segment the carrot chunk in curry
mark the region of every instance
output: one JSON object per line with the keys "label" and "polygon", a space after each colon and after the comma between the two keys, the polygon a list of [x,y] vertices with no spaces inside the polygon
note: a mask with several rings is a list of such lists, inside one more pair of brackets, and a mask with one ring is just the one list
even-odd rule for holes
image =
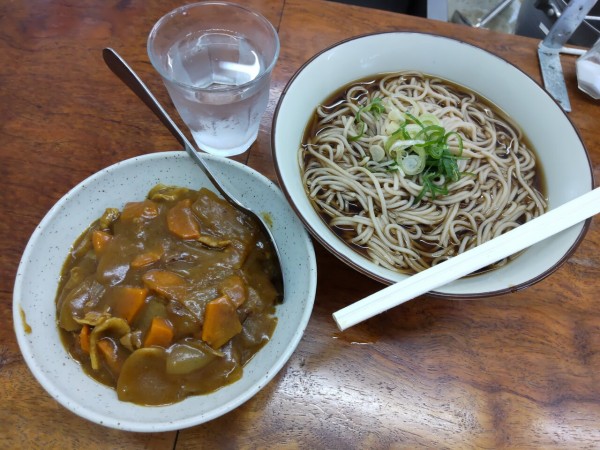
{"label": "carrot chunk in curry", "polygon": [[112,238],[112,235],[104,231],[100,230],[94,230],[92,233],[92,243],[95,253],[100,254],[104,250]]}
{"label": "carrot chunk in curry", "polygon": [[281,274],[273,260],[269,242],[252,220],[207,189],[196,190],[158,185],[150,191],[146,199],[130,201],[120,211],[111,207],[80,236],[64,264],[56,300],[57,321],[65,347],[89,376],[113,388],[120,400],[145,405],[171,404],[188,396],[209,393],[240,378],[247,361],[269,341],[277,322],[275,311],[281,296],[280,286]]}
{"label": "carrot chunk in curry", "polygon": [[172,341],[174,335],[173,331],[173,327],[169,321],[162,317],[157,316],[153,318],[151,324],[144,341],[144,347],[157,346],[165,348],[169,347]]}
{"label": "carrot chunk in curry", "polygon": [[112,288],[113,295],[110,304],[114,316],[124,318],[130,325],[143,306],[149,290],[147,288],[124,286],[117,286]]}
{"label": "carrot chunk in curry", "polygon": [[168,270],[154,269],[145,273],[142,277],[143,283],[150,289],[160,295],[170,300],[173,299],[178,299],[182,300],[186,295],[186,290],[188,283],[184,277]]}
{"label": "carrot chunk in curry", "polygon": [[242,326],[237,315],[236,306],[228,296],[222,296],[209,302],[206,307],[204,323],[202,330],[202,340],[206,342],[214,348],[219,348],[236,335],[241,332]]}
{"label": "carrot chunk in curry", "polygon": [[147,200],[149,199],[139,202],[131,202],[126,204],[121,213],[120,218],[123,221],[127,221],[135,219],[151,219],[157,217],[159,212],[157,204],[151,200]]}
{"label": "carrot chunk in curry", "polygon": [[194,217],[191,208],[191,199],[186,199],[180,201],[167,212],[167,224],[170,231],[177,236],[183,239],[191,240],[192,239],[198,239],[200,236],[200,230],[198,222]]}
{"label": "carrot chunk in curry", "polygon": [[132,268],[140,268],[154,263],[160,260],[162,253],[161,251],[151,250],[140,254],[136,255],[130,264]]}

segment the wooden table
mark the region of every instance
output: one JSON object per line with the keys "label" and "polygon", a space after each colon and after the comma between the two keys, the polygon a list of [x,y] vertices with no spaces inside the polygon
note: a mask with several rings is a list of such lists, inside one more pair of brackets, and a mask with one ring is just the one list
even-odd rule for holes
{"label": "wooden table", "polygon": [[[451,301],[422,297],[340,334],[331,319],[331,313],[381,288],[379,284],[351,270],[317,245],[319,280],[314,311],[304,337],[288,364],[259,394],[233,412],[211,422],[176,433],[138,434],[103,428],[72,414],[47,395],[30,374],[17,347],[12,324],[12,289],[17,266],[31,233],[52,205],[79,181],[110,164],[144,153],[178,149],[178,144],[141,102],[136,99],[104,65],[100,51],[107,46],[117,49],[166,104],[169,98],[146,56],[146,37],[153,23],[180,2],[135,0],[34,0],[0,3],[0,178],[2,182],[2,218],[0,231],[0,448],[387,448],[391,447],[468,448],[600,448],[600,221],[594,219],[584,242],[564,266],[545,281],[516,294],[476,301]],[[270,104],[256,144],[240,160],[275,180],[270,147],[270,131],[273,109],[286,82],[305,60],[325,47],[353,35],[386,30],[420,30],[455,37],[479,45],[509,60],[540,81],[535,40],[317,0],[255,0],[246,2],[267,16],[280,32],[281,54],[274,75]],[[600,166],[600,104],[576,90],[573,57],[565,56],[563,60],[573,111],[570,115],[588,148],[597,179]]]}

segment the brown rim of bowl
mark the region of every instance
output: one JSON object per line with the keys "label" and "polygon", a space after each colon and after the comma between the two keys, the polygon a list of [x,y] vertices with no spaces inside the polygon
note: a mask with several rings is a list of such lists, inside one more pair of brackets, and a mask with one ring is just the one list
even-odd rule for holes
{"label": "brown rim of bowl", "polygon": [[[514,64],[490,51],[464,41],[450,37],[431,33],[408,31],[391,31],[362,34],[339,41],[315,54],[309,59],[297,70],[286,84],[277,103],[273,117],[273,123],[271,131],[272,154],[275,164],[275,168],[279,183],[286,198],[297,215],[313,237],[332,254],[345,263],[359,272],[375,280],[387,285],[393,284],[393,281],[370,272],[344,255],[338,252],[321,236],[315,231],[307,219],[301,214],[287,188],[277,162],[277,157],[275,149],[275,136],[279,111],[282,103],[294,81],[306,67],[322,54],[347,42],[372,36],[391,34],[413,34],[430,36],[450,40],[485,52],[501,60],[526,76],[535,88],[541,89],[558,107],[574,130],[584,150],[590,172],[591,182],[590,190],[594,188],[595,183],[593,171],[589,154],[579,132],[569,117],[560,106],[556,100],[528,74]],[[591,217],[585,221],[581,231],[571,246],[559,260],[551,267],[537,276],[527,281],[511,287],[494,291],[469,294],[452,294],[435,291],[430,291],[426,295],[439,298],[452,299],[474,299],[497,296],[520,291],[529,287],[541,281],[553,273],[565,263],[576,250],[583,240],[591,223]]]}

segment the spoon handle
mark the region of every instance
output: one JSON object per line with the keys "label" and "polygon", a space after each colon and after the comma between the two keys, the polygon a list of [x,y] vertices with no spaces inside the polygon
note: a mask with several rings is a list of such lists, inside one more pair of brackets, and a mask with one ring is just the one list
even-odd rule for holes
{"label": "spoon handle", "polygon": [[103,51],[103,57],[106,64],[117,77],[130,88],[147,107],[154,112],[154,113],[176,138],[185,149],[189,155],[200,167],[218,191],[226,198],[241,206],[237,200],[231,196],[215,178],[194,147],[167,113],[146,85],[121,57],[118,53],[111,48],[105,48]]}
{"label": "spoon handle", "polygon": [[333,317],[338,327],[342,331],[389,309],[444,285],[524,249],[566,229],[600,212],[600,188],[596,188],[510,231],[444,262],[409,277],[369,296],[334,313]]}

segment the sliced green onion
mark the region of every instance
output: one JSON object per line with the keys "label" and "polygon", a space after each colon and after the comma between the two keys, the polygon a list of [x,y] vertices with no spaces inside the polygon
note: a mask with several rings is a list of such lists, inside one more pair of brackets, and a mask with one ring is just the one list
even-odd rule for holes
{"label": "sliced green onion", "polygon": [[456,136],[458,143],[458,153],[456,156],[460,157],[462,156],[463,148],[463,141],[461,136],[456,131],[452,131],[445,134],[444,139],[447,145],[447,143],[448,139],[452,136]]}
{"label": "sliced green onion", "polygon": [[[416,116],[408,112],[403,112],[391,106],[385,125],[387,137],[382,147],[378,145],[371,149],[371,155],[376,162],[382,161],[387,153],[392,162],[386,166],[386,170],[396,170],[401,169],[405,176],[413,176],[420,175],[422,187],[416,198],[417,202],[428,196],[434,201],[439,195],[447,195],[449,184],[460,180],[461,176],[468,173],[461,173],[457,163],[458,159],[466,159],[462,156],[463,150],[463,144],[462,137],[455,131],[447,132],[438,117],[430,113],[426,113]],[[362,132],[356,137],[349,137],[350,141],[360,139],[368,127],[362,120],[362,112],[372,111],[375,116],[386,111],[380,99],[376,98],[370,103],[360,108],[356,114],[356,124],[362,126]],[[400,126],[389,135],[389,131],[392,122],[401,122]],[[450,147],[448,141],[456,138],[457,146],[453,143],[454,151]]]}
{"label": "sliced green onion", "polygon": [[425,167],[427,158],[426,151],[422,148],[416,146],[412,148],[413,153],[407,153],[399,162],[401,168],[406,175],[410,176],[418,174],[422,172]]}
{"label": "sliced green onion", "polygon": [[[409,148],[413,146],[420,145],[425,141],[412,139],[406,140],[399,139],[394,141],[387,151],[391,156],[393,152]],[[386,145],[387,148],[387,142]]]}
{"label": "sliced green onion", "polygon": [[[406,145],[410,146],[418,144],[425,142],[422,140],[415,139],[415,135],[421,130],[412,128],[417,125],[404,123],[401,127],[389,136],[384,146],[386,151],[389,153],[391,149],[397,147],[398,145]],[[400,142],[399,144],[395,143]]]}
{"label": "sliced green onion", "polygon": [[421,123],[425,127],[433,125],[434,126],[442,126],[441,122],[439,118],[433,114],[429,113],[426,113],[419,115],[418,119]]}
{"label": "sliced green onion", "polygon": [[410,120],[416,124],[419,125],[420,128],[424,128],[424,126],[418,118],[417,118],[413,115],[407,112],[405,112],[405,114],[409,119]]}
{"label": "sliced green onion", "polygon": [[443,155],[446,148],[444,145],[439,145],[436,141],[436,143],[428,145],[427,147],[427,151],[430,157],[436,160],[439,160]]}
{"label": "sliced green onion", "polygon": [[435,125],[432,125],[421,128],[415,136],[416,139],[424,139],[428,143],[435,144],[439,144],[441,143],[445,145],[445,140],[446,132],[444,128],[440,126]]}
{"label": "sliced green onion", "polygon": [[404,116],[402,112],[398,109],[397,108],[393,108],[389,111],[388,116],[388,117],[391,121],[400,122],[404,122]]}
{"label": "sliced green onion", "polygon": [[448,195],[448,190],[445,183],[443,186],[438,185],[433,181],[437,176],[437,174],[432,173],[428,173],[422,176],[423,182],[423,187],[422,189],[416,198],[416,202],[419,202],[428,192],[431,194],[432,200],[436,198],[438,194],[444,195]]}
{"label": "sliced green onion", "polygon": [[348,140],[352,142],[352,141],[356,141],[362,137],[367,128],[367,125],[363,122],[362,121],[358,124],[362,125],[362,129],[359,134],[355,136],[351,135],[348,135]]}
{"label": "sliced green onion", "polygon": [[384,148],[379,145],[372,145],[369,149],[372,158],[374,162],[379,162],[383,160],[386,154]]}
{"label": "sliced green onion", "polygon": [[372,111],[373,115],[377,117],[379,115],[386,111],[381,98],[374,98],[371,102],[364,106],[360,107],[356,113],[355,118],[355,123],[362,125],[362,129],[357,136],[349,136],[348,139],[350,141],[355,141],[361,138],[366,130],[367,126],[362,119],[362,113]]}
{"label": "sliced green onion", "polygon": [[417,139],[417,137],[420,133],[421,132],[421,128],[419,125],[406,122],[402,127],[403,133],[406,139]]}

